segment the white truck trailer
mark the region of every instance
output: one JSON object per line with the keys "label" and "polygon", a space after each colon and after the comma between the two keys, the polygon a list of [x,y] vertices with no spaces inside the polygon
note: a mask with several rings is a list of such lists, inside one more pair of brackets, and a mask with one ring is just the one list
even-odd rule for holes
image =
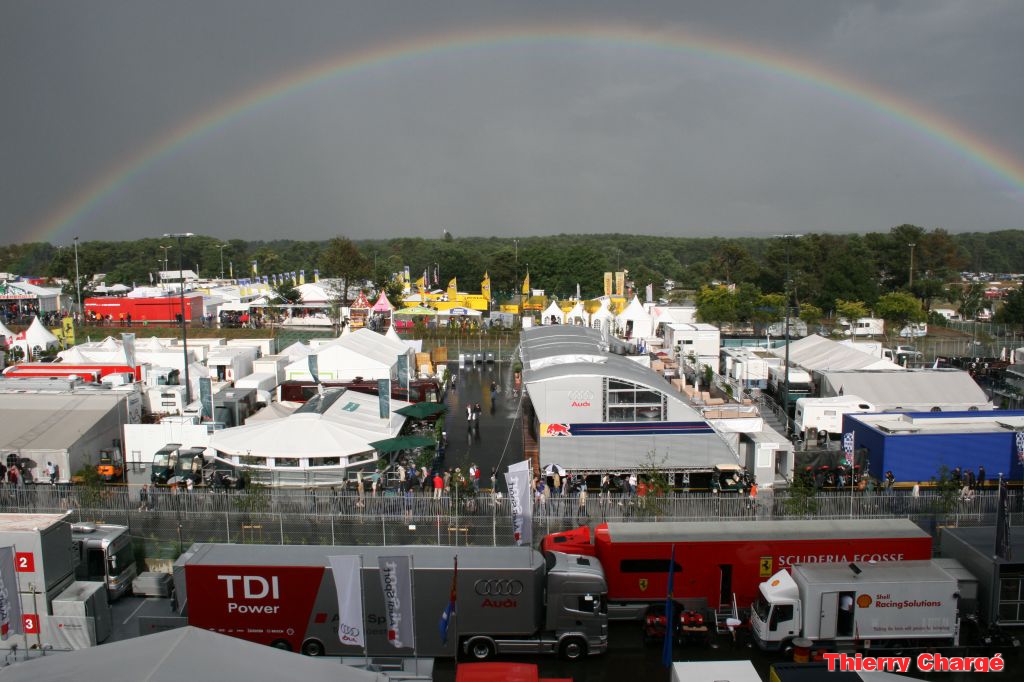
{"label": "white truck trailer", "polygon": [[[370,656],[454,657],[459,653],[480,661],[498,654],[558,654],[569,660],[605,653],[608,643],[607,584],[600,563],[594,558],[551,552],[544,555],[527,547],[351,546],[298,546],[195,544],[174,563],[174,580],[179,602],[190,625],[309,655],[350,656],[363,655],[363,649],[340,643],[338,631],[338,602],[329,556],[361,555],[366,653]],[[413,619],[415,626],[415,649],[398,650],[388,642],[384,598],[379,586],[378,558],[397,555],[410,557],[413,569]],[[448,603],[456,555],[458,563],[456,614],[443,643],[437,624]],[[236,583],[247,586],[245,590],[232,588]]]}
{"label": "white truck trailer", "polygon": [[777,649],[788,645],[796,638],[804,638],[816,644],[861,643],[866,647],[957,645],[960,621],[960,598],[976,593],[977,583],[965,570],[947,570],[948,560],[882,562],[798,564],[791,567],[791,573],[781,570],[759,586],[760,595],[753,604],[750,623],[755,640],[762,649]]}
{"label": "white truck trailer", "polygon": [[796,400],[794,422],[797,432],[806,434],[824,431],[834,436],[842,432],[842,427],[843,416],[848,413],[865,413],[877,411],[873,405],[854,395],[846,395],[824,398],[803,397]]}

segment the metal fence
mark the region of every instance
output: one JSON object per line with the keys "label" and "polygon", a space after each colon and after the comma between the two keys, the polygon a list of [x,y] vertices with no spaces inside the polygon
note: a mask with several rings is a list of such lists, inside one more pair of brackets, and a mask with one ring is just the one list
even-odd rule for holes
{"label": "metal fence", "polygon": [[[407,496],[358,494],[327,490],[291,491],[275,490],[174,492],[162,489],[151,493],[144,505],[133,492],[123,488],[90,489],[63,485],[0,489],[0,512],[69,512],[73,521],[91,521],[128,525],[141,557],[172,560],[193,542],[385,545],[406,544],[470,545],[513,545],[511,511],[507,498],[485,492],[477,496],[417,494]],[[931,533],[946,525],[994,525],[999,496],[995,490],[976,493],[968,499],[929,490],[915,496],[906,491],[864,493],[822,492],[810,497],[764,492],[755,500],[734,494],[680,493],[667,496],[569,495],[544,498],[534,506],[534,541],[548,533],[610,521],[715,521],[787,519],[910,518]],[[1022,490],[1010,491],[1011,522],[1024,523]]]}

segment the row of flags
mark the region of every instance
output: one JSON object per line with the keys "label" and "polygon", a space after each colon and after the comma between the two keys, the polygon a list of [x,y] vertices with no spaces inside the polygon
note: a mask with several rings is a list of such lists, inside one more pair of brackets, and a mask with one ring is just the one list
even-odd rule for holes
{"label": "row of flags", "polygon": [[[415,613],[413,606],[413,561],[411,556],[406,555],[380,556],[378,562],[380,585],[385,604],[387,640],[394,648],[416,648]],[[361,555],[329,556],[337,594],[339,619],[338,634],[341,643],[366,648],[362,574],[363,560]],[[455,555],[449,601],[442,613],[439,622],[439,633],[442,644],[447,644],[449,626],[456,614],[458,567],[458,557]]]}

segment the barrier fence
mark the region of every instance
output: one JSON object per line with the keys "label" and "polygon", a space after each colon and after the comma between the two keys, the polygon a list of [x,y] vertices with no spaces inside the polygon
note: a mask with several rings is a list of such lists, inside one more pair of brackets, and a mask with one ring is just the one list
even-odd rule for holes
{"label": "barrier fence", "polygon": [[[473,545],[511,545],[514,541],[509,499],[485,491],[476,496],[419,494],[374,496],[327,490],[295,491],[274,490],[173,492],[168,490],[151,491],[143,505],[137,491],[124,488],[91,489],[75,486],[40,486],[17,488],[0,488],[0,512],[69,513],[73,522],[88,521],[128,525],[140,558],[171,560],[194,542],[281,544],[343,544],[384,546],[402,544]],[[789,519],[910,518],[933,534],[943,525],[994,525],[998,503],[997,491],[979,492],[969,498],[929,491],[916,496],[904,491],[863,493],[821,492],[809,498],[785,492],[761,494],[755,501],[739,495],[698,493],[643,497],[613,494],[569,495],[544,498],[534,506],[534,543],[545,534],[608,521],[713,521]],[[1022,490],[1009,491],[1011,523],[1023,523]]]}

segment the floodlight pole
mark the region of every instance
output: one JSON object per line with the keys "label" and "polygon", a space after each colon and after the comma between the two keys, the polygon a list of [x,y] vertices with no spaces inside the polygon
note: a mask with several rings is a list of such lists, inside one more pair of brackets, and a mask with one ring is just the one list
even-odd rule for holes
{"label": "floodlight pole", "polygon": [[79,236],[73,238],[75,258],[75,273],[78,315],[83,316],[81,299],[80,276],[79,271],[78,248]]}
{"label": "floodlight pole", "polygon": [[184,288],[183,265],[183,242],[184,238],[193,237],[194,233],[172,233],[170,234],[164,234],[164,238],[176,238],[178,242],[179,256],[179,287],[180,309],[181,329],[183,345],[184,363],[184,373],[186,393],[185,406],[191,404],[191,392],[189,366],[189,360],[187,342],[187,332],[185,316]]}

